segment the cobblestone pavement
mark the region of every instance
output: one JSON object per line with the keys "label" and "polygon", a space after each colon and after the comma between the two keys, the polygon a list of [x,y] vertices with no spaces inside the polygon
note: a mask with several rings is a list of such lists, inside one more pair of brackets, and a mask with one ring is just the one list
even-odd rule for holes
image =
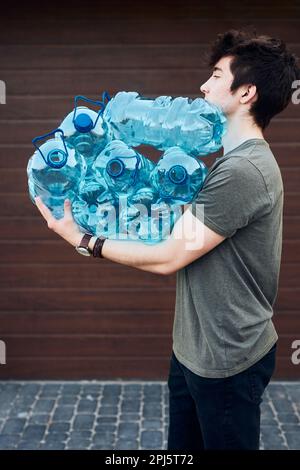
{"label": "cobblestone pavement", "polygon": [[[143,449],[157,450],[166,449],[168,424],[168,389],[166,381],[84,381],[70,382],[64,381],[0,381],[0,449],[112,449],[116,450]],[[300,382],[278,382],[272,381],[265,392],[262,406],[261,449],[300,449]]]}

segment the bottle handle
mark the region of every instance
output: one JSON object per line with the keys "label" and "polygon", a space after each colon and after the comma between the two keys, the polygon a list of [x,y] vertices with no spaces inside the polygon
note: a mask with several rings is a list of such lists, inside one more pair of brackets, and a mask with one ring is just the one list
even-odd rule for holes
{"label": "bottle handle", "polygon": [[133,177],[133,187],[136,183],[138,172],[139,167],[141,163],[141,158],[137,153],[136,155],[137,161],[135,167],[135,169]]}
{"label": "bottle handle", "polygon": [[[53,168],[59,168],[63,166],[64,166],[68,156],[68,151],[65,142],[63,129],[57,128],[52,131],[43,135],[35,137],[35,138],[31,140],[34,146],[39,152],[43,159],[47,165]],[[63,164],[56,165],[51,162],[51,159],[50,161],[47,154],[47,161],[45,158],[41,150],[37,144],[36,143],[41,140],[43,140],[48,137],[52,135],[55,135],[57,133],[62,133],[61,138],[63,142],[65,150],[64,155],[64,159],[62,163]]]}
{"label": "bottle handle", "polygon": [[93,126],[93,128],[95,127],[100,116],[103,112],[107,103],[105,104],[104,102],[106,95],[108,96],[108,102],[111,98],[107,92],[103,92],[102,99],[103,101],[101,101],[93,100],[84,96],[80,95],[75,96],[74,102],[75,104],[74,112],[72,122],[74,123],[76,117],[78,102],[80,100],[90,103],[91,103],[97,106],[100,106],[97,117]]}
{"label": "bottle handle", "polygon": [[[111,99],[111,98],[108,92],[104,91],[102,95],[102,103],[104,106],[104,108],[101,110],[104,111],[105,107],[108,103]],[[105,100],[107,97],[107,101],[108,100],[106,104],[105,105]]]}
{"label": "bottle handle", "polygon": [[[101,104],[102,106],[98,113],[98,115],[95,121],[94,126],[95,127],[100,116],[101,115],[102,115],[106,106],[111,99],[111,98],[108,92],[104,91],[102,94],[102,99]],[[105,99],[107,98],[107,103],[105,103]]]}

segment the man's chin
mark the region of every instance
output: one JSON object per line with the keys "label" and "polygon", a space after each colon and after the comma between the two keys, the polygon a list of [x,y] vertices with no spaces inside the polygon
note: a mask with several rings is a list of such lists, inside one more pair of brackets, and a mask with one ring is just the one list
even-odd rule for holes
{"label": "man's chin", "polygon": [[215,105],[219,107],[221,106],[216,102],[215,103],[212,99],[204,98],[209,104]]}
{"label": "man's chin", "polygon": [[206,98],[208,97],[204,97],[202,98],[210,104],[215,106],[226,115],[226,113],[223,106],[219,103],[215,101],[212,99]]}

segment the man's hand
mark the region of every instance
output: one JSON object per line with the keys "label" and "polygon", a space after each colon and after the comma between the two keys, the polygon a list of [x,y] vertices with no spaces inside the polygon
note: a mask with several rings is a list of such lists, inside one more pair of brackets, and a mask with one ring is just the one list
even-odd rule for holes
{"label": "man's hand", "polygon": [[40,197],[36,197],[35,200],[37,206],[40,212],[46,221],[49,229],[53,230],[55,232],[63,238],[69,243],[75,247],[79,244],[84,234],[80,231],[79,227],[75,221],[72,214],[71,205],[70,201],[67,198],[64,202],[64,217],[58,220],[53,216],[51,212],[48,208],[42,201]]}

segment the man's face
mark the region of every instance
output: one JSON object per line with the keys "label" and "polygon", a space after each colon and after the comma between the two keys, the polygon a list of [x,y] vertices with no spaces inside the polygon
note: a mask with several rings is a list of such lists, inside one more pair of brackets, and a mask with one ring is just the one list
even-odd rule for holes
{"label": "man's face", "polygon": [[212,74],[208,80],[200,87],[200,91],[204,94],[207,101],[219,106],[227,116],[231,115],[237,111],[239,104],[240,95],[237,90],[233,93],[229,90],[234,77],[233,76],[230,70],[230,63],[233,57],[231,55],[220,59],[214,66]]}

